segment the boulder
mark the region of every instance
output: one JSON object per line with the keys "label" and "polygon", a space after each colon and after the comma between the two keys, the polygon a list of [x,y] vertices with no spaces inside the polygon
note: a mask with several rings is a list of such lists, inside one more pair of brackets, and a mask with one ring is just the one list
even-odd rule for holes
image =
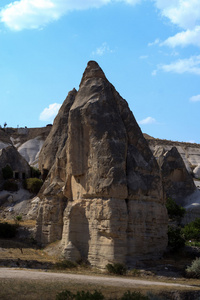
{"label": "boulder", "polygon": [[167,245],[167,216],[159,167],[126,101],[120,96],[96,62],[90,60],[83,75],[78,92],[74,90],[70,92],[63,104],[55,120],[51,131],[43,146],[39,159],[39,165],[42,172],[49,171],[48,175],[39,196],[41,200],[37,222],[36,237],[39,242],[45,244],[61,239],[62,253],[66,254],[66,258],[74,257],[72,252],[76,250],[76,256],[89,261],[92,265],[102,268],[108,263],[120,262],[132,266],[139,260],[161,256]]}

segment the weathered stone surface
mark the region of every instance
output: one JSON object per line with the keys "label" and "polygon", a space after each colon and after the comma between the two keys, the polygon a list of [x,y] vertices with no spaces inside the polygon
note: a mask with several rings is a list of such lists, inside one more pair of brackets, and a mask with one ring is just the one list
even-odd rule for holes
{"label": "weathered stone surface", "polygon": [[153,153],[159,148],[162,147],[167,151],[171,150],[173,148],[171,147],[176,147],[182,158],[189,173],[193,173],[192,172],[200,163],[200,144],[182,142],[166,140],[158,139],[151,137],[146,134],[144,134],[145,137],[148,142],[149,146]]}
{"label": "weathered stone surface", "polygon": [[13,172],[13,176],[18,179],[19,178],[20,179],[24,178],[29,177],[31,172],[29,164],[26,161],[19,153],[14,146],[10,146],[0,150],[0,179],[3,179],[2,170],[6,165],[8,165],[12,168]]}
{"label": "weathered stone surface", "polygon": [[163,180],[163,185],[164,191],[167,197],[171,197],[179,204],[183,206],[186,204],[184,200],[186,197],[194,192],[196,188],[192,177],[187,170],[183,160],[181,156],[176,147],[172,147],[172,150],[167,151],[162,147],[158,147],[154,154],[161,169],[162,176]]}
{"label": "weathered stone surface", "polygon": [[[49,171],[55,162],[55,158],[57,158],[58,162],[57,163],[59,166],[59,159],[60,155],[63,150],[64,146],[65,147],[68,136],[68,119],[69,111],[74,101],[77,92],[74,88],[68,95],[60,109],[58,114],[54,121],[53,127],[52,128],[43,146],[39,156],[39,168],[42,172],[43,174]],[[62,156],[61,154],[62,160],[61,164],[64,164],[64,168],[66,165],[66,159],[64,159],[64,152]]]}
{"label": "weathered stone surface", "polygon": [[[50,134],[44,145],[39,159],[41,170],[48,169],[49,173],[39,196],[41,200],[40,209],[37,224],[37,239],[44,244],[62,238],[62,252],[67,258],[74,259],[80,254],[82,259],[86,259],[93,265],[104,267],[109,262],[119,262],[133,265],[137,260],[160,255],[167,245],[167,215],[163,195],[162,183],[158,165],[127,103],[116,91],[106,78],[103,72],[96,62],[91,61],[84,72],[78,92],[74,90],[69,94],[57,116]],[[72,256],[75,250],[76,255]]]}

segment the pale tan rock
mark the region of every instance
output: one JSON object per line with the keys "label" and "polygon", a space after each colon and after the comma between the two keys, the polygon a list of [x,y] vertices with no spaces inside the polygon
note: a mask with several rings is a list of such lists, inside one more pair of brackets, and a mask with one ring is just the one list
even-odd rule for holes
{"label": "pale tan rock", "polygon": [[50,170],[48,176],[40,193],[41,203],[37,223],[37,239],[44,244],[60,239],[63,248],[62,252],[68,258],[75,259],[78,254],[74,255],[73,250],[81,255],[82,259],[87,260],[93,265],[103,268],[109,262],[117,262],[134,265],[137,260],[153,257],[158,257],[165,250],[167,243],[167,215],[163,193],[162,182],[158,165],[127,103],[116,91],[106,78],[103,72],[96,62],[91,61],[88,65],[83,75],[78,92],[73,92],[65,101],[57,116],[50,134],[44,146],[39,159],[41,168]]}

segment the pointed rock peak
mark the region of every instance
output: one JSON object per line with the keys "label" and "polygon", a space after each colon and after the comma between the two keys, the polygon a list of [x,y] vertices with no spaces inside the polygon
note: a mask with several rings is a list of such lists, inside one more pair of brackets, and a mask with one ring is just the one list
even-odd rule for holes
{"label": "pointed rock peak", "polygon": [[85,70],[83,74],[83,75],[80,85],[81,87],[81,84],[85,81],[90,78],[101,78],[106,79],[106,77],[103,71],[100,67],[97,62],[93,61],[89,61]]}

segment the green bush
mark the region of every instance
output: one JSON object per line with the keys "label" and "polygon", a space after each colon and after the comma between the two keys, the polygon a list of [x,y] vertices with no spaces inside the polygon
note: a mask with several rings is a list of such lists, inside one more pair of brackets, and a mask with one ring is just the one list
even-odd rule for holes
{"label": "green bush", "polygon": [[106,268],[109,273],[120,275],[124,275],[126,272],[126,268],[123,264],[119,263],[110,264],[110,263],[106,265]]}
{"label": "green bush", "polygon": [[200,218],[196,218],[195,221],[191,222],[185,226],[182,230],[182,233],[186,241],[187,240],[193,240],[193,239],[197,241],[200,241]]}
{"label": "green bush", "polygon": [[139,292],[132,292],[128,291],[119,299],[122,300],[146,300],[150,299],[148,297],[143,295]]}
{"label": "green bush", "polygon": [[31,168],[31,177],[34,178],[40,178],[41,173],[39,169],[32,167]]}
{"label": "green bush", "polygon": [[176,203],[172,198],[168,197],[167,199],[166,206],[168,213],[169,218],[172,219],[178,219],[176,218],[180,219],[183,218],[186,212],[186,210],[182,207],[176,204]]}
{"label": "green bush", "polygon": [[13,178],[13,172],[12,168],[8,165],[5,166],[7,167],[2,168],[2,173],[3,177],[5,180]]}
{"label": "green bush", "polygon": [[79,291],[75,294],[74,294],[67,290],[61,292],[56,295],[56,300],[73,300],[71,299],[79,300],[103,300],[105,299],[103,294],[101,292],[95,291],[94,292],[94,293],[82,291],[80,293]]}
{"label": "green bush", "polygon": [[74,262],[67,260],[63,260],[61,261],[56,263],[55,266],[56,269],[67,269],[76,268],[77,266],[78,265]]}
{"label": "green bush", "polygon": [[105,299],[103,294],[101,292],[95,291],[93,292],[95,293],[80,291],[82,292],[77,292],[77,294],[76,294],[74,299],[77,300],[101,300]]}
{"label": "green bush", "polygon": [[168,226],[168,245],[171,249],[173,251],[179,250],[180,248],[184,247],[185,243],[185,241],[182,235],[182,233],[181,228],[177,227]]}
{"label": "green bush", "polygon": [[56,300],[73,300],[75,295],[69,291],[68,290],[64,290],[66,291],[63,291],[57,294],[56,296]]}
{"label": "green bush", "polygon": [[199,280],[200,276],[200,258],[196,258],[192,263],[190,267],[189,265],[186,269],[186,276],[190,278],[198,278]]}
{"label": "green bush", "polygon": [[14,238],[16,235],[18,226],[11,224],[9,224],[6,222],[2,223],[0,223],[0,238]]}
{"label": "green bush", "polygon": [[10,179],[10,180],[5,181],[2,188],[5,190],[13,192],[18,191],[19,188],[18,187],[17,183],[14,181]]}
{"label": "green bush", "polygon": [[43,181],[37,178],[29,178],[25,180],[25,182],[24,187],[29,191],[32,193],[37,194],[42,186],[43,182]]}

